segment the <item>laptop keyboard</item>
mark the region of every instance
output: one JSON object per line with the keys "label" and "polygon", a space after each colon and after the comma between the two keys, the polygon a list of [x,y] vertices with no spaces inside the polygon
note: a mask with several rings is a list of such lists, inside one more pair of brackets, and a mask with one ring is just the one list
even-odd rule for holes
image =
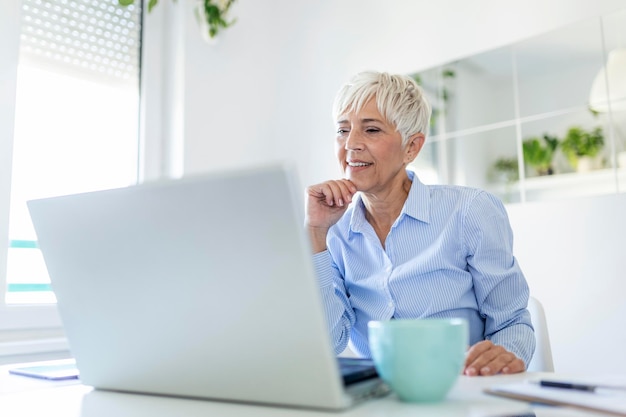
{"label": "laptop keyboard", "polygon": [[373,361],[371,359],[355,358],[350,358],[340,357],[338,359],[340,368],[345,386],[358,382],[378,377]]}

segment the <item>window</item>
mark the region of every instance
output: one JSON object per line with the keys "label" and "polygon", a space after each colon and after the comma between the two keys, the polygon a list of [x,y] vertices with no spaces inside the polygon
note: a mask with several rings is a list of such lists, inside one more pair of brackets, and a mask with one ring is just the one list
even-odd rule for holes
{"label": "window", "polygon": [[20,45],[15,88],[15,114],[12,147],[10,191],[0,195],[0,205],[8,205],[8,244],[5,270],[0,270],[0,283],[4,287],[2,304],[10,305],[54,304],[55,300],[26,206],[27,200],[57,195],[126,186],[137,182],[139,166],[139,72],[141,28],[141,8],[135,5],[120,7],[117,0],[21,0]]}

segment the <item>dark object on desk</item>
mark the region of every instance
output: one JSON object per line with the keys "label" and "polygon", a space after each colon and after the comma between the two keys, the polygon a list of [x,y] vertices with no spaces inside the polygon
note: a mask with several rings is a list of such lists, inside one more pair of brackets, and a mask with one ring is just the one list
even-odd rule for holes
{"label": "dark object on desk", "polygon": [[338,359],[340,368],[345,386],[358,382],[379,377],[373,362],[371,359],[357,358],[339,357]]}
{"label": "dark object on desk", "polygon": [[540,385],[544,387],[548,387],[566,389],[585,391],[594,392],[597,386],[590,385],[571,383],[565,382],[551,381],[541,380]]}
{"label": "dark object on desk", "polygon": [[61,361],[56,361],[44,362],[31,365],[24,365],[14,368],[9,369],[9,373],[11,374],[47,380],[60,380],[79,379],[79,373],[74,360],[63,360]]}
{"label": "dark object on desk", "polygon": [[606,385],[600,384],[588,384],[568,382],[561,381],[547,380],[540,380],[539,385],[545,387],[549,387],[566,389],[575,390],[581,391],[594,392],[598,389],[626,390],[626,386],[615,385],[607,384]]}
{"label": "dark object on desk", "polygon": [[585,391],[570,389],[548,388],[536,383],[525,382],[523,383],[503,384],[490,387],[484,391],[485,393],[498,396],[527,402],[561,406],[567,406],[588,411],[602,412],[614,415],[626,417],[626,395],[623,391],[615,390],[598,393],[591,391]]}

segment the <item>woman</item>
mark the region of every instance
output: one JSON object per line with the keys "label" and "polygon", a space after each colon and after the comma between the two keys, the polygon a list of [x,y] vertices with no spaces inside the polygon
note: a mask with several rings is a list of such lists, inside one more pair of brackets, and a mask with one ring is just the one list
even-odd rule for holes
{"label": "woman", "polygon": [[523,372],[534,351],[535,341],[529,313],[526,309],[529,293],[526,281],[512,253],[512,233],[503,204],[489,193],[474,188],[445,185],[424,185],[407,167],[418,155],[425,141],[431,110],[420,88],[410,77],[365,71],[357,75],[339,90],[332,112],[337,126],[336,143],[337,157],[345,177],[307,187],[306,225],[310,236],[330,329],[337,354],[344,350],[349,340],[352,349],[361,356],[370,357],[367,339],[367,321],[396,318],[463,317],[469,321],[471,346],[468,350],[464,373],[471,376]]}

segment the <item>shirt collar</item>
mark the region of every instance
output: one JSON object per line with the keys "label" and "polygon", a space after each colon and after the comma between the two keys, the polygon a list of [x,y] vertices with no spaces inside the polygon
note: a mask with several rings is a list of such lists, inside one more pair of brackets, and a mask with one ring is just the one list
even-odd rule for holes
{"label": "shirt collar", "polygon": [[[399,217],[400,219],[404,214],[423,222],[428,223],[430,218],[430,209],[431,205],[430,196],[430,191],[428,186],[420,182],[414,171],[407,170],[408,177],[413,181],[408,195]],[[366,222],[365,213],[365,207],[360,193],[358,193],[354,202],[354,209],[351,216],[350,223],[350,229],[354,232],[361,232],[363,226]]]}

